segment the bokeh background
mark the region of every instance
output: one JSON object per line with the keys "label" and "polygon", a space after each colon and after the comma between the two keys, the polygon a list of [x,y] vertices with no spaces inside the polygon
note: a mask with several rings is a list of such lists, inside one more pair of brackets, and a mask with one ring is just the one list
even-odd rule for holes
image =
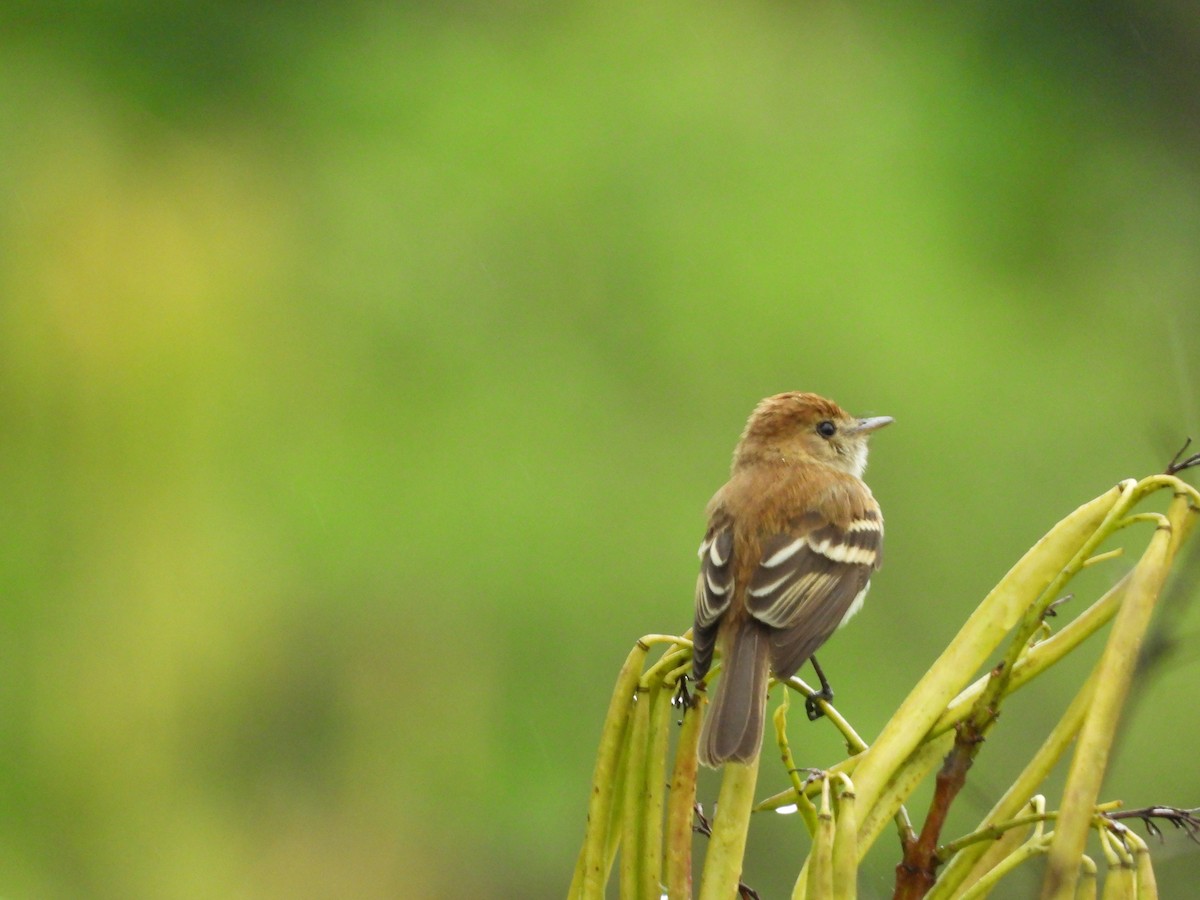
{"label": "bokeh background", "polygon": [[[1123,477],[1159,472],[1186,434],[1200,435],[1200,16],[1190,3],[958,4],[936,11],[870,3],[322,4],[115,2],[4,4],[0,20],[0,893],[12,898],[560,897],[571,875],[602,716],[617,668],[639,634],[686,629],[705,501],[721,483],[744,419],[759,397],[789,388],[822,391],[857,413],[893,414],[897,424],[876,438],[869,479],[888,516],[888,556],[866,612],[822,654],[844,712],[870,738],[989,587],[1058,518]],[[1131,804],[1199,805],[1195,578],[1176,587],[1170,654],[1138,693],[1104,794]],[[1014,699],[984,750],[954,826],[980,815],[1065,706],[1090,657]],[[745,878],[766,897],[782,896],[807,846],[798,819],[773,816],[759,824]],[[1173,833],[1155,852],[1164,897],[1193,896],[1200,848]],[[841,752],[829,726],[794,722],[802,763],[831,764]],[[863,883],[863,896],[889,895],[895,843],[883,840]],[[1126,563],[1088,575],[1101,591]]]}

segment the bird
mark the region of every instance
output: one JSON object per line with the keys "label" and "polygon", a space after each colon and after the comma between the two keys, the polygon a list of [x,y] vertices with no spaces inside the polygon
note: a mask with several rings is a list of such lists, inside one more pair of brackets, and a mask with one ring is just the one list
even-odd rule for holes
{"label": "bird", "polygon": [[[701,763],[714,769],[729,761],[751,764],[760,753],[769,673],[782,680],[792,676],[832,634],[861,609],[872,575],[882,562],[883,517],[879,506],[862,477],[866,466],[869,435],[894,421],[888,415],[856,419],[832,401],[812,393],[793,391],[770,396],[757,404],[734,450],[730,478],[713,496],[706,509],[708,524],[698,552],[701,564],[696,588],[693,633],[693,678],[702,685],[712,665],[715,648],[720,650],[721,668],[702,728],[698,752]],[[817,668],[826,697],[833,696],[822,672]]]}

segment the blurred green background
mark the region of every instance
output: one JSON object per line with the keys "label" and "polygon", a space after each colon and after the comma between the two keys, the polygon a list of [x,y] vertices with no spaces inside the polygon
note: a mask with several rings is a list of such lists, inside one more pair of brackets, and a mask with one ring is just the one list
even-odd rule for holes
{"label": "blurred green background", "polygon": [[[843,710],[869,739],[993,582],[1057,519],[1123,477],[1159,472],[1186,434],[1200,435],[1200,19],[1191,3],[967,4],[920,12],[878,4],[639,4],[6,3],[0,15],[0,498],[0,893],[12,898],[561,897],[578,848],[599,726],[619,664],[638,634],[686,629],[704,509],[754,402],[787,388],[824,392],[855,412],[893,414],[898,424],[876,437],[869,480],[888,517],[887,559],[866,612],[821,655]],[[1181,603],[1175,654],[1138,697],[1104,794],[1132,804],[1199,805],[1196,615]],[[975,768],[955,829],[981,815],[1065,705],[1088,658],[1013,700]],[[773,816],[758,826],[745,878],[768,898],[782,895],[807,847],[798,819]],[[1164,897],[1192,896],[1200,849],[1173,833],[1155,852]],[[828,765],[841,756],[832,728],[795,722],[800,764]],[[895,843],[883,839],[863,883],[863,896],[889,896]],[[1127,565],[1116,561],[1089,576],[1100,591]]]}

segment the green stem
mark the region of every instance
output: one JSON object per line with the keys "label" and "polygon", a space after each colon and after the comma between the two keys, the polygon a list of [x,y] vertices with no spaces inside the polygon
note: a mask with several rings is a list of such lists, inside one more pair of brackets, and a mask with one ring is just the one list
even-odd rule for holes
{"label": "green stem", "polygon": [[646,781],[646,766],[650,720],[651,694],[647,691],[639,691],[634,698],[634,711],[629,740],[624,798],[624,812],[621,825],[620,893],[622,897],[642,897],[642,873],[645,857],[642,808]]}
{"label": "green stem", "polygon": [[1017,817],[992,825],[981,828],[938,849],[940,854],[944,854],[948,857],[966,847],[981,843],[985,845],[998,839],[1011,829],[1021,828],[1034,824],[1057,820],[1058,815],[1057,810],[1041,813],[1035,813]]}
{"label": "green stem", "polygon": [[643,688],[657,681],[667,682],[666,674],[679,667],[685,670],[690,667],[693,642],[686,635],[680,637],[664,635],[653,635],[643,636],[641,642],[648,645],[660,643],[667,643],[673,645],[664,655],[647,669],[639,683]]}
{"label": "green stem", "polygon": [[[855,776],[860,812],[866,811],[870,822],[873,809],[892,776],[910,757],[973,672],[978,671],[1035,599],[1042,596],[1072,562],[1082,563],[1093,551],[1097,532],[1115,508],[1125,509],[1125,498],[1135,483],[1129,479],[1071,513],[1042,538],[1007,574],[969,618],[962,629],[897,710],[859,764]],[[864,825],[860,827],[860,851],[870,843]]]}
{"label": "green stem", "polygon": [[789,695],[785,692],[782,701],[773,714],[773,722],[776,733],[776,738],[783,764],[795,792],[797,809],[804,821],[810,836],[815,835],[818,827],[818,811],[806,794],[805,780],[800,778],[800,773],[795,764],[786,733],[786,714],[789,707]]}
{"label": "green stem", "polygon": [[1026,861],[1046,853],[1052,839],[1051,835],[1036,834],[1015,851],[1009,854],[970,888],[961,894],[959,900],[977,900],[988,897],[1001,879]]}
{"label": "green stem", "polygon": [[[1029,762],[989,813],[982,820],[975,833],[984,833],[1014,819],[1029,801],[1075,739],[1091,704],[1094,687],[1101,673],[1098,664],[1066,711]],[[990,848],[987,844],[970,841],[967,837],[941,850],[942,859],[951,859],[928,896],[928,900],[941,900],[954,896],[962,886],[987,870],[978,864]]]}
{"label": "green stem", "polygon": [[643,854],[641,896],[656,897],[661,896],[665,794],[666,790],[665,771],[672,707],[672,691],[661,683],[652,693],[649,742],[643,791],[644,791],[642,832]]}
{"label": "green stem", "polygon": [[1104,888],[1104,898],[1133,898],[1135,894],[1135,875],[1132,857],[1120,841],[1111,834],[1108,828],[1099,827],[1100,842],[1108,864]]}
{"label": "green stem", "polygon": [[712,833],[703,868],[699,900],[726,900],[735,895],[741,874],[759,762],[756,758],[750,765],[730,761],[724,765],[723,776]]}
{"label": "green stem", "polygon": [[1158,896],[1157,885],[1148,846],[1136,833],[1128,832],[1126,839],[1132,848],[1135,861],[1136,894],[1139,900],[1157,900]]}
{"label": "green stem", "polygon": [[813,845],[809,856],[810,864],[808,876],[807,896],[818,898],[832,897],[833,891],[833,866],[832,862],[835,833],[835,826],[831,802],[830,781],[827,777],[821,777],[821,802],[817,818],[818,824],[813,836]]}
{"label": "green stem", "polygon": [[858,863],[856,797],[853,784],[846,775],[837,775],[838,787],[833,860],[833,900],[853,900],[857,895],[857,869]]}
{"label": "green stem", "polygon": [[1049,856],[1042,891],[1043,900],[1064,900],[1073,896],[1084,846],[1121,709],[1127,695],[1138,653],[1168,569],[1172,541],[1170,523],[1164,522],[1156,531],[1135,570],[1100,662],[1100,671],[1086,719],[1083,724],[1069,770],[1061,807],[1062,811]]}
{"label": "green stem", "polygon": [[[856,754],[864,751],[869,747],[865,741],[831,703],[822,699],[818,703],[826,719],[837,728],[844,738],[849,753]],[[818,693],[801,679],[795,676],[781,682],[788,688],[798,692],[807,698],[811,698]]]}
{"label": "green stem", "polygon": [[[1010,694],[1015,692],[1077,648],[1081,643],[1109,622],[1119,609],[1131,574],[1127,574],[1103,596],[1061,630],[1030,649],[1016,663],[1006,691]],[[990,677],[986,674],[960,693],[950,704],[931,730],[931,734],[939,734],[952,729],[969,715],[974,703],[987,686]]]}
{"label": "green stem", "polygon": [[614,799],[614,789],[618,768],[618,761],[625,739],[635,689],[649,646],[639,641],[630,652],[618,676],[603,726],[599,751],[592,781],[584,842],[569,896],[593,900],[602,900],[609,865],[606,849],[609,845],[610,814]]}
{"label": "green stem", "polygon": [[[946,733],[924,743],[896,770],[878,795],[875,803],[860,821],[858,836],[858,852],[861,859],[883,830],[895,817],[906,800],[953,747],[954,733]],[[861,814],[863,806],[860,792],[858,805]],[[855,782],[857,788],[858,780],[856,775]]]}
{"label": "green stem", "polygon": [[1085,854],[1081,859],[1080,879],[1076,891],[1075,900],[1096,900],[1098,873],[1098,868],[1095,862]]}
{"label": "green stem", "polygon": [[699,703],[685,708],[677,746],[675,763],[669,795],[666,841],[666,881],[668,900],[690,900],[692,893],[692,838],[698,764],[697,754],[703,707]]}
{"label": "green stem", "polygon": [[[819,784],[813,783],[804,788],[802,792],[798,792],[795,787],[789,788],[759,802],[755,807],[754,812],[767,811],[798,803],[798,793],[802,793],[807,797],[815,795],[819,790]],[[833,766],[825,770],[829,774],[851,774],[861,758],[861,754],[841,761]]]}

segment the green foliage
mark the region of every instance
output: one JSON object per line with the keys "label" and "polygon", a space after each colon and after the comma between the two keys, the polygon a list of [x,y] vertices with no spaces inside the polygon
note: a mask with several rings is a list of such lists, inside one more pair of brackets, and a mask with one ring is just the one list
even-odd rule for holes
{"label": "green foliage", "polygon": [[[1158,896],[1148,845],[1111,815],[1118,804],[1099,804],[1099,794],[1135,669],[1171,564],[1200,516],[1200,492],[1170,474],[1123,482],[1069,515],[1031,548],[981,603],[868,747],[824,699],[819,703],[846,740],[847,758],[800,781],[786,729],[787,688],[814,693],[794,677],[785,682],[783,702],[774,715],[783,772],[770,771],[792,787],[754,806],[760,762],[725,764],[712,826],[697,808],[704,857],[695,894],[703,900],[719,900],[748,893],[743,861],[754,811],[796,806],[809,832],[809,850],[796,878],[792,898],[856,898],[859,861],[894,819],[898,832],[895,899],[984,897],[1028,860],[1045,856],[1044,900],[1074,899],[1081,874],[1094,881],[1095,863],[1084,854],[1089,829],[1094,829],[1109,864],[1104,896]],[[574,900],[602,900],[615,852],[621,850],[621,897],[687,899],[692,896],[692,819],[696,787],[696,746],[680,735],[674,767],[687,778],[672,780],[668,820],[664,870],[662,788],[669,719],[650,714],[680,692],[692,645],[686,636],[672,639],[656,635],[640,639],[619,676],[603,729],[600,754],[591,786],[586,834],[568,896]],[[944,824],[1010,694],[1042,673],[1115,617],[1100,658],[1056,725],[991,811],[964,837],[949,841]],[[1151,523],[1155,531],[1138,563],[1112,588],[1052,635],[1047,618],[1079,571],[1119,556],[1119,550],[1096,554],[1099,545],[1125,528]],[[929,810],[916,830],[906,806],[938,761],[943,759]],[[1044,782],[1074,744],[1059,807],[1047,810]],[[1167,514],[1131,510],[1156,491],[1171,494]],[[704,705],[702,696],[684,710],[683,734],[691,734]],[[648,649],[657,642],[672,645],[662,659],[640,675]],[[988,751],[1022,759],[1025,748],[992,741]],[[979,680],[971,681],[1002,648],[1001,658]],[[1200,831],[1200,821],[1184,812],[1188,832]],[[1178,827],[1180,810],[1164,812]],[[837,784],[836,812],[830,799]],[[819,809],[809,797],[820,793]]]}

